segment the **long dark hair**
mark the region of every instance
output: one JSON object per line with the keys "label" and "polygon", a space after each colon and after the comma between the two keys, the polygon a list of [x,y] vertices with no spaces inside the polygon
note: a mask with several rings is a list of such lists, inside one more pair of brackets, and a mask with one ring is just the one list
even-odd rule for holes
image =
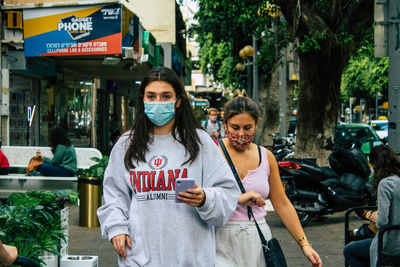
{"label": "long dark hair", "polygon": [[245,91],[239,92],[241,91],[237,90],[233,98],[225,104],[224,109],[224,116],[223,120],[225,125],[226,125],[229,119],[236,115],[247,113],[254,118],[256,125],[258,122],[258,118],[259,120],[260,114],[259,109],[257,105],[251,98],[247,97]]}
{"label": "long dark hair", "polygon": [[50,137],[50,146],[54,151],[59,144],[67,146],[67,147],[71,145],[71,142],[68,137],[66,133],[63,129],[62,127],[56,126],[51,130]]}
{"label": "long dark hair", "polygon": [[376,191],[381,180],[387,177],[391,176],[396,175],[400,176],[400,161],[395,151],[386,145],[382,145],[372,148],[369,158],[374,170],[374,177],[373,186]]}
{"label": "long dark hair", "polygon": [[[180,106],[175,111],[175,120],[172,132],[173,138],[182,144],[190,155],[189,159],[183,163],[192,162],[197,158],[199,151],[200,139],[196,131],[197,128],[201,128],[201,125],[195,117],[192,110],[189,99],[180,80],[180,79],[174,71],[168,68],[161,67],[150,71],[149,71],[142,80],[137,100],[135,120],[132,128],[129,134],[130,144],[127,150],[124,158],[124,162],[126,169],[136,168],[133,161],[137,162],[141,161],[146,162],[145,155],[149,148],[149,142],[151,142],[151,134],[153,133],[154,125],[147,117],[144,111],[144,92],[146,87],[151,83],[157,81],[161,81],[169,83],[175,90],[177,100],[180,100]],[[176,136],[176,131],[179,136]]]}

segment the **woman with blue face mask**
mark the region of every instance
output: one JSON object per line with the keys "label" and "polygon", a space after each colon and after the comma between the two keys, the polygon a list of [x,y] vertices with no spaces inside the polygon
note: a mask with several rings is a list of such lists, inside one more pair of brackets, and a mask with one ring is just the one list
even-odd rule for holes
{"label": "woman with blue face mask", "polygon": [[[173,70],[163,67],[150,71],[144,78],[139,89],[134,124],[131,131],[122,135],[113,148],[104,178],[103,188],[104,204],[97,212],[101,226],[102,236],[110,240],[118,255],[118,266],[215,266],[215,248],[214,227],[223,225],[234,212],[239,194],[239,190],[229,168],[217,147],[195,118],[187,95],[179,78]],[[175,197],[175,181],[178,177],[182,179],[191,178],[195,180],[195,185]]]}

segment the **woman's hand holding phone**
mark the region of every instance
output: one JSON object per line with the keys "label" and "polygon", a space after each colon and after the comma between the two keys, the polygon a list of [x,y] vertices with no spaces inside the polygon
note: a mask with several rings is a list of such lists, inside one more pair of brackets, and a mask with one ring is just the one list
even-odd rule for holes
{"label": "woman's hand holding phone", "polygon": [[118,255],[119,255],[125,260],[127,255],[125,245],[126,242],[129,248],[132,248],[130,236],[125,234],[121,234],[123,235],[118,235],[113,237],[111,240],[112,244],[113,244],[114,248]]}
{"label": "woman's hand holding phone", "polygon": [[205,204],[206,197],[205,193],[201,187],[196,184],[195,183],[194,188],[188,188],[186,192],[179,192],[177,199],[181,201],[181,202],[194,207],[200,207]]}

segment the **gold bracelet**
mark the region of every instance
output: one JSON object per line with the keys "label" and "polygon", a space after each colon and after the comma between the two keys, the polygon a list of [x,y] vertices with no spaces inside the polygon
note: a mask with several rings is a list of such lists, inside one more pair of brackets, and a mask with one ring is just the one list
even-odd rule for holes
{"label": "gold bracelet", "polygon": [[370,215],[371,217],[372,211],[368,210],[369,211],[365,211],[363,215],[364,219],[369,219]]}
{"label": "gold bracelet", "polygon": [[308,246],[312,247],[313,246],[309,243],[304,243],[306,244],[301,244],[300,247],[302,248],[306,246]]}
{"label": "gold bracelet", "polygon": [[305,236],[303,236],[297,239],[296,240],[296,241],[299,245],[300,243],[301,242],[305,240],[307,240],[307,237]]}

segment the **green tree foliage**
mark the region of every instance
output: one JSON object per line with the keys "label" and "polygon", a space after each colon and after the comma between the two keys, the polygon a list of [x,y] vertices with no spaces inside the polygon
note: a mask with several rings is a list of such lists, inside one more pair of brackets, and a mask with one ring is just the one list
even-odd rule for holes
{"label": "green tree foliage", "polygon": [[288,30],[297,41],[300,61],[300,74],[297,125],[296,152],[297,156],[316,156],[320,158],[325,158],[325,154],[318,148],[323,144],[323,140],[314,137],[321,133],[326,136],[330,135],[332,127],[336,125],[340,109],[340,87],[342,74],[352,54],[357,51],[373,23],[373,0],[319,0],[315,1],[297,0],[275,0],[274,3],[280,6],[287,21]]}
{"label": "green tree foliage", "polygon": [[[340,86],[342,74],[352,54],[358,50],[360,44],[373,22],[373,0],[269,0],[269,4],[264,0],[198,0],[200,9],[196,16],[200,24],[193,29],[199,36],[198,41],[202,50],[200,54],[202,58],[203,71],[213,74],[216,79],[222,79],[225,84],[229,84],[238,74],[229,64],[222,64],[222,57],[214,62],[214,66],[205,67],[214,55],[231,55],[229,61],[237,62],[241,61],[238,55],[239,50],[246,44],[251,44],[251,38],[253,34],[258,38],[261,52],[257,59],[260,64],[260,73],[272,73],[280,56],[278,52],[290,42],[294,45],[300,60],[300,78],[298,90],[299,97],[298,102],[296,153],[300,156],[318,156],[323,140],[315,138],[319,133],[329,135],[338,118],[340,107]],[[270,16],[275,10],[271,10],[271,4],[279,7],[287,22],[281,22],[278,16],[274,18]],[[216,50],[223,48],[229,50],[222,53],[217,51],[205,52],[209,49]],[[230,45],[218,46],[220,42],[225,42]],[[223,66],[230,67],[223,71],[219,70]]]}
{"label": "green tree foliage", "polygon": [[[219,1],[211,0],[199,0],[199,10],[195,16],[199,23],[198,25],[194,25],[189,31],[193,34],[197,34],[197,40],[200,46],[199,56],[203,73],[212,74],[215,80],[222,83],[226,86],[234,89],[244,84],[245,79],[241,75],[235,68],[236,64],[243,61],[238,55],[239,51],[246,45],[251,45],[253,33],[259,39],[260,53],[257,60],[261,68],[261,73],[270,70],[273,63],[277,57],[274,41],[276,35],[269,34],[271,21],[266,20],[261,16],[257,15],[259,8],[266,2],[262,0],[223,0]],[[286,38],[280,38],[281,42]],[[265,38],[269,35],[269,40]]]}
{"label": "green tree foliage", "polygon": [[380,92],[383,96],[387,96],[388,84],[388,69],[389,65],[388,58],[374,58],[374,42],[373,29],[371,28],[361,45],[356,54],[352,56],[342,76],[341,89],[341,95],[342,101],[347,102],[350,97],[355,97],[358,99],[363,98],[367,100],[367,106],[374,106],[376,95]]}

